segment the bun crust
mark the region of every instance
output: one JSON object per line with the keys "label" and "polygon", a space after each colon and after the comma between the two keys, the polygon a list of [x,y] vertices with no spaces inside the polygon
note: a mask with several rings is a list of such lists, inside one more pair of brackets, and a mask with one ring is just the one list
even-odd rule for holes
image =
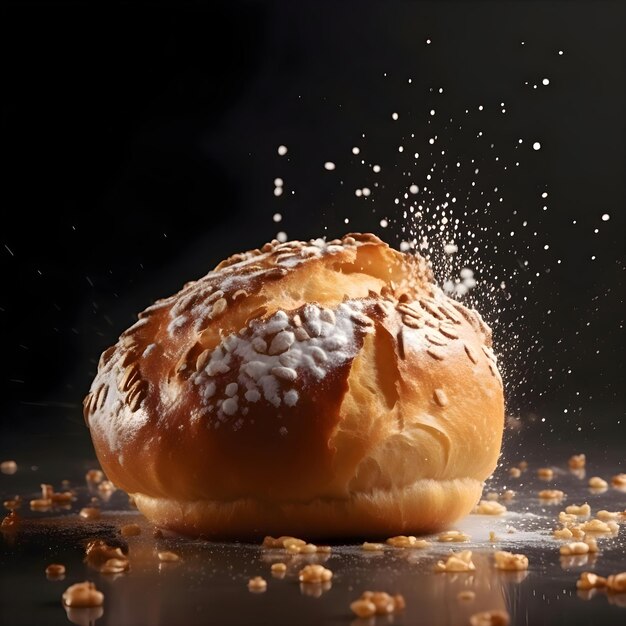
{"label": "bun crust", "polygon": [[423,258],[397,252],[373,235],[351,234],[340,240],[279,243],[275,241],[258,250],[232,256],[207,275],[145,310],[114,346],[105,351],[83,408],[98,457],[109,479],[132,495],[139,509],[157,525],[192,535],[238,539],[266,534],[336,537],[417,533],[439,530],[470,511],[480,496],[482,484],[495,467],[500,450],[504,413],[502,383],[491,347],[491,332],[477,313],[446,297],[434,282]]}

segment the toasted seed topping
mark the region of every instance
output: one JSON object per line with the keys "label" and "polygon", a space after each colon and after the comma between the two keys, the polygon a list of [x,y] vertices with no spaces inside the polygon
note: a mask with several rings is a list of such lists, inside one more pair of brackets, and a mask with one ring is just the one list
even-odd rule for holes
{"label": "toasted seed topping", "polygon": [[434,392],[434,397],[435,401],[440,407],[444,407],[448,405],[449,402],[447,396],[443,390],[444,389],[435,389]]}
{"label": "toasted seed topping", "polygon": [[440,349],[434,347],[430,347],[426,349],[427,354],[433,358],[437,360],[444,360],[445,358],[445,353],[440,350]]}
{"label": "toasted seed topping", "polygon": [[439,331],[446,337],[453,339],[458,339],[459,336],[455,329],[449,325],[442,322],[439,326]]}
{"label": "toasted seed topping", "polygon": [[226,310],[227,306],[227,300],[224,298],[220,298],[214,302],[211,311],[210,316],[209,314],[210,319],[214,319],[218,317],[223,314]]}
{"label": "toasted seed topping", "polygon": [[425,324],[424,320],[420,318],[416,318],[405,314],[402,318],[402,322],[408,327],[413,329],[417,329],[424,328]]}
{"label": "toasted seed topping", "polygon": [[472,362],[472,363],[477,364],[478,362],[477,357],[475,353],[471,347],[466,343],[464,343],[464,348],[467,355]]}
{"label": "toasted seed topping", "polygon": [[446,346],[448,342],[447,342],[443,336],[434,332],[429,332],[431,333],[426,333],[426,339],[434,345],[439,346]]}

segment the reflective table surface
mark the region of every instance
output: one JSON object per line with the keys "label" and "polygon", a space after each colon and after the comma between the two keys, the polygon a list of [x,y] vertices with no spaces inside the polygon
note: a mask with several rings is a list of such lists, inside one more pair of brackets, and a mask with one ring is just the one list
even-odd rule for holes
{"label": "reflective table surface", "polygon": [[[433,535],[429,548],[403,549],[388,547],[378,552],[364,552],[360,542],[333,544],[330,554],[292,555],[283,550],[267,550],[259,544],[203,542],[157,532],[132,506],[123,492],[103,493],[84,479],[87,469],[97,467],[94,461],[67,459],[61,470],[58,456],[52,453],[37,466],[20,463],[15,474],[0,474],[0,490],[4,500],[21,494],[20,521],[15,527],[4,528],[0,536],[0,623],[8,625],[89,624],[120,626],[163,625],[320,624],[362,626],[390,624],[466,625],[474,613],[486,610],[506,610],[513,625],[574,624],[612,625],[626,623],[626,593],[608,595],[604,590],[579,591],[575,585],[582,571],[605,575],[626,571],[626,523],[615,533],[596,535],[599,553],[566,557],[558,553],[563,542],[552,537],[559,513],[568,505],[589,502],[592,510],[625,511],[626,492],[610,485],[610,477],[626,470],[623,464],[603,462],[579,472],[569,471],[566,457],[553,467],[554,478],[545,482],[536,475],[540,465],[532,462],[518,479],[507,474],[511,463],[501,466],[484,491],[498,494],[507,511],[501,515],[470,515],[453,527],[471,536],[468,543],[442,543]],[[118,575],[103,574],[85,562],[85,543],[94,538],[104,539],[109,545],[122,547],[130,559],[130,571]],[[366,590],[402,593],[406,601],[405,610],[385,616],[356,618],[349,605]],[[91,580],[105,595],[103,608],[65,610],[60,597],[70,584]],[[71,489],[76,496],[69,509],[58,508],[42,512],[30,510],[29,499],[39,497],[39,483],[53,483],[56,491]],[[468,573],[434,573],[435,563],[453,551],[472,550],[475,571]],[[530,563],[528,571],[511,572],[495,570],[493,554],[497,549],[526,554]],[[298,573],[307,563],[322,563],[334,573],[330,584],[300,584]],[[103,512],[99,519],[88,521],[77,513],[95,497]],[[44,571],[50,563],[62,563],[67,569],[63,580],[49,580]],[[559,502],[539,499],[540,489],[560,489],[567,495]],[[589,477],[598,475],[609,481],[609,489],[594,491],[587,486]],[[261,575],[268,583],[264,593],[249,591],[248,580]],[[140,535],[122,538],[119,528],[131,522],[141,526]],[[170,549],[182,557],[178,562],[160,562],[157,552]],[[273,562],[286,562],[287,570],[281,578],[269,570]],[[459,593],[470,589],[476,596],[470,600],[459,598]],[[516,491],[512,500],[501,499],[506,489]]]}

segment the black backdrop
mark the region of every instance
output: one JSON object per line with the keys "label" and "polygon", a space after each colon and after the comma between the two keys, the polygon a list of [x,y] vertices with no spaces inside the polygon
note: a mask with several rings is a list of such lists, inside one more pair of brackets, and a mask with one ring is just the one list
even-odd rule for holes
{"label": "black backdrop", "polygon": [[[0,243],[0,320],[4,369],[0,384],[2,458],[17,455],[25,432],[49,442],[68,435],[84,455],[91,449],[79,408],[100,354],[134,318],[137,311],[205,272],[227,254],[261,245],[283,229],[293,238],[339,235],[349,230],[373,230],[397,246],[403,222],[391,199],[407,185],[397,164],[382,172],[389,198],[367,205],[353,195],[360,179],[350,147],[365,143],[383,164],[396,158],[390,114],[398,109],[414,131],[427,137],[428,112],[442,84],[446,91],[436,100],[438,113],[464,119],[467,135],[455,134],[454,153],[466,158],[476,153],[476,130],[491,131],[511,164],[519,157],[522,165],[506,174],[487,166],[481,185],[504,188],[506,199],[490,216],[468,216],[466,225],[527,219],[538,235],[517,237],[514,245],[495,245],[504,238],[498,227],[483,232],[485,265],[511,267],[523,252],[530,260],[532,287],[522,278],[499,316],[495,334],[508,362],[509,413],[522,417],[523,430],[577,447],[624,439],[623,344],[626,71],[623,4],[598,2],[277,3],[23,2],[5,3],[2,12],[2,147],[4,154]],[[279,199],[272,194],[274,177],[285,177],[286,193]],[[472,174],[457,176],[456,189],[470,189]],[[542,212],[540,191],[549,188],[550,210]],[[338,172],[326,175],[322,165],[336,160]],[[506,349],[511,327],[521,337]],[[285,158],[276,154],[280,143],[290,148]],[[385,231],[378,223],[383,216],[393,223]],[[275,211],[284,215],[280,225],[271,220]],[[541,139],[542,150],[532,151],[531,142]],[[525,143],[513,154],[519,136]],[[539,82],[549,75],[549,89]],[[501,115],[500,100],[510,111]],[[483,118],[475,111],[484,102]]]}

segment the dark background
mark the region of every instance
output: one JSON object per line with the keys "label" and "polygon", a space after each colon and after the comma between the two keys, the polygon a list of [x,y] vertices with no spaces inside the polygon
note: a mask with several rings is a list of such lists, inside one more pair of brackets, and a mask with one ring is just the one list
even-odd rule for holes
{"label": "dark background", "polygon": [[[478,306],[493,324],[508,386],[508,410],[522,430],[508,442],[542,441],[582,450],[624,440],[623,350],[626,64],[623,3],[590,2],[282,3],[5,2],[2,11],[2,148],[4,155],[0,241],[0,323],[4,370],[0,382],[0,458],[29,457],[29,445],[40,442],[55,450],[63,441],[79,454],[90,455],[90,440],[82,421],[81,402],[94,375],[99,354],[132,322],[139,310],[205,273],[228,254],[262,245],[282,229],[293,239],[371,230],[398,246],[406,223],[394,201],[413,179],[421,185],[434,162],[438,173],[430,185],[433,198],[456,193],[458,208],[469,207],[461,229],[479,232],[480,250],[472,256],[482,270]],[[353,190],[376,181],[359,160],[382,164],[378,187],[367,202]],[[285,194],[273,196],[273,179],[285,179]],[[445,157],[427,143],[434,130]],[[421,156],[415,164],[408,156],[411,141]],[[334,173],[323,170],[328,159],[338,164]],[[280,143],[290,148],[286,157],[276,154]],[[469,166],[452,173],[457,158]],[[271,220],[276,211],[284,216],[278,225]],[[471,158],[482,172],[476,180]]]}

